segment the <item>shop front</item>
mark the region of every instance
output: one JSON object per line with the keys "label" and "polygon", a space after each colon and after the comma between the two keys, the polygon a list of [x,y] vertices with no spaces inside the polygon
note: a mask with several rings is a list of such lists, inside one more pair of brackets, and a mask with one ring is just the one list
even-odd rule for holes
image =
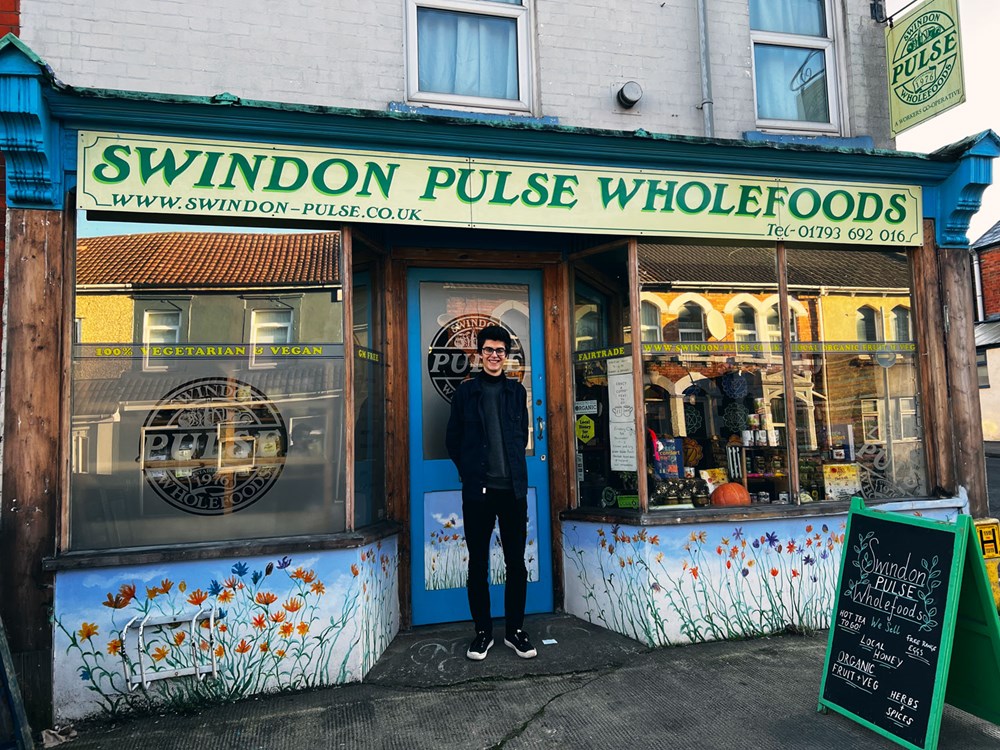
{"label": "shop front", "polygon": [[[2,545],[4,618],[22,665],[35,664],[34,689],[59,721],[361,680],[401,628],[467,619],[460,483],[442,443],[452,392],[476,368],[475,331],[490,323],[507,327],[514,341],[507,368],[529,394],[528,612],[563,610],[654,646],[828,626],[849,499],[944,520],[986,512],[965,231],[1000,145],[988,132],[932,156],[500,124],[66,88],[18,41],[0,48],[9,211]],[[498,595],[504,572],[498,545],[491,574]]]}

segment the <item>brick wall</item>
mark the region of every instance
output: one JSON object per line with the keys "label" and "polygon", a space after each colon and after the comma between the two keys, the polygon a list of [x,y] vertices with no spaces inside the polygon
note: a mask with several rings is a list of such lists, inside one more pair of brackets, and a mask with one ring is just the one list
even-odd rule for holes
{"label": "brick wall", "polygon": [[[284,4],[280,14],[266,0],[217,0],[211,3],[182,3],[175,0],[89,0],[34,0],[24,11],[22,37],[66,83],[82,86],[207,96],[226,91],[247,99],[385,110],[389,102],[405,101],[405,0]],[[690,0],[578,0],[571,2],[534,1],[530,34],[535,40],[536,115],[558,118],[563,125],[695,135],[704,135],[696,7]],[[872,135],[880,147],[888,147],[883,27],[871,21],[868,0],[837,0],[830,22],[838,41],[838,75],[844,86],[850,135]],[[756,128],[747,0],[712,0],[708,16],[716,136],[735,139]],[[627,80],[638,80],[645,93],[637,106],[627,111],[614,104],[616,90]]]}
{"label": "brick wall", "polygon": [[982,288],[985,318],[1000,315],[1000,247],[996,247],[980,253],[980,268],[982,280]]}

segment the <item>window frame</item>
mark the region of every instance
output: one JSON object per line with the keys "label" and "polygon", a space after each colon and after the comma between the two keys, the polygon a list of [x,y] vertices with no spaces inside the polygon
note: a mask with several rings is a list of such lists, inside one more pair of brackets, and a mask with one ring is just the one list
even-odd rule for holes
{"label": "window frame", "polygon": [[[405,61],[406,99],[408,103],[420,105],[436,105],[456,109],[497,113],[530,114],[533,109],[534,52],[531,32],[531,8],[533,0],[520,0],[519,4],[496,2],[492,0],[406,0]],[[513,99],[469,96],[419,90],[418,12],[419,8],[514,19],[516,26],[518,99]]]}
{"label": "window frame", "polygon": [[252,369],[267,368],[273,368],[277,366],[277,361],[271,358],[258,359],[256,353],[258,341],[258,326],[256,322],[258,313],[282,312],[288,314],[289,319],[287,324],[268,324],[265,328],[285,328],[287,332],[287,340],[281,345],[286,345],[295,341],[295,331],[298,318],[295,307],[283,304],[270,299],[262,304],[255,304],[251,300],[247,306],[248,317],[247,321],[248,331],[248,341],[250,345],[250,357],[249,364]]}
{"label": "window frame", "polygon": [[[705,311],[702,306],[695,302],[690,301],[683,304],[678,312],[677,319],[677,333],[679,342],[701,342],[707,340],[706,327],[706,316]],[[682,320],[683,313],[687,310],[692,310],[697,312],[698,318],[697,327],[689,324],[691,322]],[[684,338],[692,334],[696,334],[694,338]]]}
{"label": "window frame", "polygon": [[[187,307],[178,304],[179,300],[159,298],[155,299],[137,299],[136,304],[142,311],[141,343],[149,349],[152,343],[149,338],[150,330],[174,330],[175,334],[174,340],[168,343],[176,345],[182,343],[186,340],[185,329]],[[177,316],[177,327],[160,325],[151,327],[149,323],[150,316],[158,314],[173,314]],[[150,352],[146,351],[142,359],[143,370],[148,372],[165,371],[170,368],[167,364],[154,364],[150,357]]]}
{"label": "window frame", "polygon": [[[842,96],[838,63],[840,56],[837,51],[839,35],[833,32],[838,17],[834,12],[834,0],[823,0],[826,22],[826,36],[816,36],[783,32],[757,30],[750,26],[750,64],[756,126],[764,131],[787,132],[811,132],[841,135],[847,119],[844,113],[845,107]],[[759,44],[806,50],[815,50],[823,53],[826,76],[826,94],[830,122],[765,118],[760,116],[758,99],[756,49]]]}
{"label": "window frame", "polygon": [[976,354],[976,359],[978,386],[981,389],[987,389],[991,387],[990,382],[988,364],[988,350],[984,349],[977,349]]}

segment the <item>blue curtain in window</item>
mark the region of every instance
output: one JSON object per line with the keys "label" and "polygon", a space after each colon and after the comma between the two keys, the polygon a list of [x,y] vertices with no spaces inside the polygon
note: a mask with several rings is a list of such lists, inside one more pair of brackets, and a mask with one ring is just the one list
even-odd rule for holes
{"label": "blue curtain in window", "polygon": [[751,28],[757,30],[816,36],[826,36],[825,0],[750,0],[750,16]]}
{"label": "blue curtain in window", "polygon": [[[816,122],[829,122],[830,116],[827,92],[826,58],[821,49],[757,43],[754,48],[758,114],[760,118]],[[756,30],[778,32],[807,36],[826,37],[825,5],[823,0],[751,0],[750,7],[751,27]]]}
{"label": "blue curtain in window", "polygon": [[[418,83],[420,91],[502,99],[518,99],[517,27],[515,19],[422,8],[417,10],[418,60]],[[512,4],[520,4],[519,0],[496,0]]]}

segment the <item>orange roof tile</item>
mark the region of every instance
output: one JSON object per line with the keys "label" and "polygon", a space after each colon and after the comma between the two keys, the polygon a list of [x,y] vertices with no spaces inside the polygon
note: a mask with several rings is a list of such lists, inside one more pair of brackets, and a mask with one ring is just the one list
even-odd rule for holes
{"label": "orange roof tile", "polygon": [[198,232],[170,232],[82,238],[77,243],[77,285],[127,284],[137,287],[201,287],[297,285],[333,284],[339,282],[339,231],[294,234]]}

